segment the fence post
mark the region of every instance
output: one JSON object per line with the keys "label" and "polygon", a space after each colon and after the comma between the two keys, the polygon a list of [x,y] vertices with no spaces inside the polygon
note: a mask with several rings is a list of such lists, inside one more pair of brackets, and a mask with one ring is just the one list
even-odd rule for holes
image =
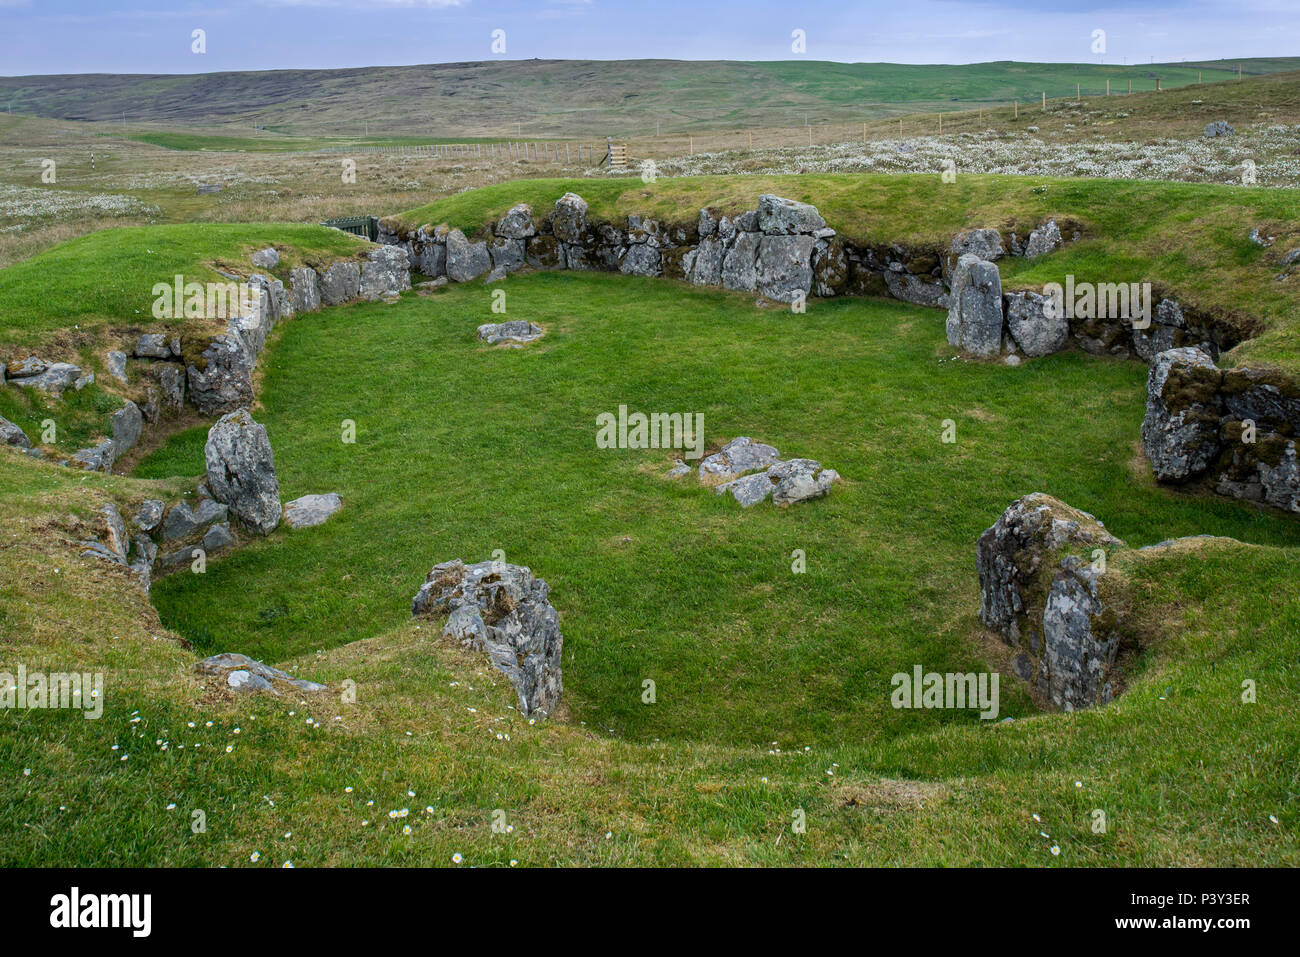
{"label": "fence post", "polygon": [[1041,109],[1045,112],[1046,105],[1045,102],[1045,91],[1042,91],[1042,105]]}
{"label": "fence post", "polygon": [[1018,101],[1013,101],[1014,118],[1018,119]]}
{"label": "fence post", "polygon": [[1081,84],[1076,83],[1076,101],[1081,100]]}
{"label": "fence post", "polygon": [[1110,96],[1110,82],[1109,77],[1106,81],[1106,96]]}

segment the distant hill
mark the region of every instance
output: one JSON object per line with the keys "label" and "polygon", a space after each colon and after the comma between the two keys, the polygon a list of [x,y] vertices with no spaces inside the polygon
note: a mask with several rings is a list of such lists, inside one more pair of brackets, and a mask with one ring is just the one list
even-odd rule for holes
{"label": "distant hill", "polygon": [[1244,77],[1300,69],[1300,57],[1147,65],[1055,64],[1008,61],[962,65],[851,64],[820,61],[508,60],[414,66],[169,75],[94,74],[0,77],[0,106],[21,114],[80,121],[128,120],[132,124],[251,127],[298,136],[356,136],[368,125],[370,134],[441,136],[620,136],[873,120],[901,112],[958,109],[1051,97],[1102,92],[1108,79],[1117,91],[1154,89],[1157,77],[1164,89],[1236,77],[1239,63]]}

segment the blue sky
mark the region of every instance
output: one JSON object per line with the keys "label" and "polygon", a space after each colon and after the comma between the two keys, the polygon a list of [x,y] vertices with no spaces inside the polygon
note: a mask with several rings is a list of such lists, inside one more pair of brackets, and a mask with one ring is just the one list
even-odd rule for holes
{"label": "blue sky", "polygon": [[[1112,63],[1300,54],[1300,0],[1108,0],[1099,4],[1080,0],[891,0],[887,2],[736,0],[219,0],[0,0],[0,74],[107,72],[160,73],[406,64],[492,59],[492,31],[505,30],[505,58],[571,58],[792,59],[792,30],[804,30],[808,59],[929,63],[958,63],[1005,59]],[[205,30],[206,53],[192,52],[192,31]],[[1094,30],[1106,31],[1106,53],[1092,52]]]}

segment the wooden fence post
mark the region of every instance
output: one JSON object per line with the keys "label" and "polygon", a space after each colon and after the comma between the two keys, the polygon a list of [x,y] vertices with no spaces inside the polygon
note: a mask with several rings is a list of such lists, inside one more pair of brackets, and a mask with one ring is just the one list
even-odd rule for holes
{"label": "wooden fence post", "polygon": [[1018,101],[1013,101],[1014,118],[1018,119]]}
{"label": "wooden fence post", "polygon": [[1045,91],[1043,91],[1042,94],[1042,109],[1044,112],[1046,107],[1045,100]]}
{"label": "wooden fence post", "polygon": [[1110,96],[1110,82],[1109,77],[1106,81],[1106,96]]}

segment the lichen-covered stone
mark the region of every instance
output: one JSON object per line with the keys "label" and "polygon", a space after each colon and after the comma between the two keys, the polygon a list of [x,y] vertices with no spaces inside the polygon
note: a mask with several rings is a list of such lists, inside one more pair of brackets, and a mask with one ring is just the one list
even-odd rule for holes
{"label": "lichen-covered stone", "polygon": [[1168,482],[1183,482],[1204,472],[1220,451],[1219,431],[1220,414],[1218,393],[1222,377],[1213,360],[1198,348],[1177,348],[1155,355],[1148,373],[1146,411],[1141,430],[1142,445],[1157,479]]}
{"label": "lichen-covered stone", "polygon": [[448,616],[442,634],[488,654],[493,664],[513,683],[522,713],[550,715],[558,707],[562,693],[561,666],[562,639],[557,612],[548,600],[549,586],[526,567],[490,561],[467,566],[459,559],[435,565],[412,602],[413,616]]}
{"label": "lichen-covered stone", "polygon": [[272,450],[264,427],[254,421],[246,408],[224,415],[210,430],[205,448],[207,485],[215,500],[228,506],[231,513],[250,529],[262,535],[268,534],[280,523],[281,506]]}
{"label": "lichen-covered stone", "polygon": [[1035,357],[1050,355],[1063,349],[1069,341],[1069,322],[1061,310],[1059,316],[1051,298],[1032,291],[1008,293],[1004,298],[1007,330],[1018,347],[1026,356]]}
{"label": "lichen-covered stone", "polygon": [[946,322],[946,331],[949,344],[973,355],[990,356],[999,354],[1002,346],[1003,308],[1000,276],[997,266],[972,254],[964,254],[959,259],[952,275],[949,313]]}

